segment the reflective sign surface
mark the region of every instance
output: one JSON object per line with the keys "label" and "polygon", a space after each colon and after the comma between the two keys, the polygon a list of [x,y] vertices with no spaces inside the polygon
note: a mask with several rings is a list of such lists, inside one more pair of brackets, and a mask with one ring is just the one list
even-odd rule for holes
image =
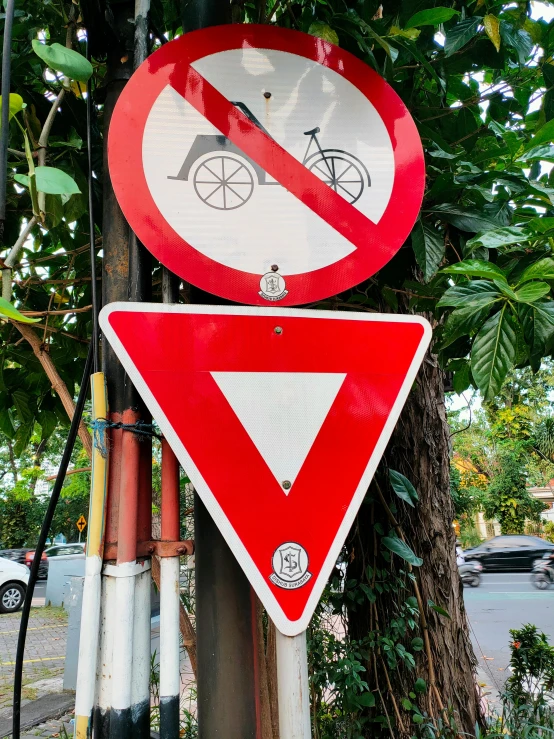
{"label": "reflective sign surface", "polygon": [[105,307],[101,314],[102,329],[278,629],[291,636],[306,629],[416,375],[431,336],[430,324],[418,317],[273,308],[192,306],[116,303]]}
{"label": "reflective sign surface", "polygon": [[419,212],[424,186],[423,155],[415,124],[402,102],[386,82],[354,56],[316,37],[266,26],[236,25],[195,31],[167,44],[146,60],[125,87],[112,117],[108,145],[110,174],[121,207],[137,235],[161,262],[185,279],[210,292],[233,300],[261,305],[305,303],[332,295],[363,281],[390,260],[407,237]]}

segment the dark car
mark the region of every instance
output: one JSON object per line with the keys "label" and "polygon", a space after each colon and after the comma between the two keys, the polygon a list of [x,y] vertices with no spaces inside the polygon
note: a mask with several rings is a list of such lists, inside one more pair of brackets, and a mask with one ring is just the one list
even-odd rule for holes
{"label": "dark car", "polygon": [[500,570],[513,571],[517,570],[530,571],[535,560],[541,558],[544,554],[554,552],[554,544],[535,536],[516,535],[496,536],[474,548],[463,551],[466,562],[471,560],[481,562],[485,571]]}
{"label": "dark car", "polygon": [[[34,550],[30,548],[18,548],[16,549],[10,549],[0,550],[0,557],[25,565],[29,568],[32,558],[29,553],[34,554]],[[47,579],[48,573],[48,564],[46,558],[43,557],[39,566],[38,579]]]}

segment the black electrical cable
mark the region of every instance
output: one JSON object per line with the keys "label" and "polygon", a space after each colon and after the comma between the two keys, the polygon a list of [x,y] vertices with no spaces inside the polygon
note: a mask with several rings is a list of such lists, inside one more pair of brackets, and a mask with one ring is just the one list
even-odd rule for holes
{"label": "black electrical cable", "polygon": [[0,239],[3,239],[3,235],[6,212],[7,163],[9,130],[9,101],[11,74],[11,52],[12,34],[15,0],[7,0],[5,7],[5,16],[3,42],[1,93],[2,99],[0,142]]}
{"label": "black electrical cable", "polygon": [[[92,152],[92,76],[88,84],[86,100],[87,148],[88,176],[88,196],[91,275],[92,329],[92,334],[91,341],[94,349],[93,356],[93,370],[96,374],[99,370],[99,336],[98,313],[98,295],[96,279],[96,265],[95,232],[93,201],[93,177]],[[86,56],[90,62],[90,48],[87,29]]]}
{"label": "black electrical cable", "polygon": [[21,617],[15,663],[13,703],[12,739],[20,739],[21,697],[23,662],[27,629],[34,589],[37,581],[40,563],[56,507],[70,461],[78,431],[87,395],[93,361],[94,345],[90,342],[79,393],[68,436],[56,478],[31,565],[29,578]]}

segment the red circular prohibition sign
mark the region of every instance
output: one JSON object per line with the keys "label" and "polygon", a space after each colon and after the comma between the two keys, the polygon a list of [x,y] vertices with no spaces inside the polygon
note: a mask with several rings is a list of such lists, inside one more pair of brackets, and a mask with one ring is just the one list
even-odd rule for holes
{"label": "red circular prohibition sign", "polygon": [[[280,306],[304,304],[337,294],[360,283],[381,269],[398,251],[408,236],[418,215],[423,197],[425,174],[422,146],[414,121],[400,98],[380,76],[353,55],[319,38],[295,31],[260,25],[236,24],[205,29],[189,33],[165,45],[153,54],[139,67],[123,90],[112,116],[108,138],[108,158],[111,180],[122,211],[138,237],[159,261],[176,274],[207,292],[241,303],[267,306],[268,302],[259,294],[261,276],[226,266],[204,255],[181,237],[159,211],[146,181],[142,157],[143,136],[150,111],[164,88],[170,85],[188,101],[232,142],[354,245],[353,252],[334,263],[308,273],[286,275],[287,294],[278,302]],[[389,201],[378,223],[374,223],[292,156],[222,95],[190,65],[210,54],[241,48],[267,49],[286,52],[317,62],[347,79],[370,101],[382,119],[392,143],[394,154],[394,181]]]}

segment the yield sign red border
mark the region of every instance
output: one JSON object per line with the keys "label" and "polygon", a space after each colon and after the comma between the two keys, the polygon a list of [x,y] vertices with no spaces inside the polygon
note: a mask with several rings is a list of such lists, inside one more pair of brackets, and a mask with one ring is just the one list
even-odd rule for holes
{"label": "yield sign red border", "polygon": [[[290,309],[115,303],[104,308],[100,316],[101,328],[164,434],[278,629],[285,634],[294,635],[306,629],[414,380],[432,335],[429,324],[421,317],[354,313],[312,312]],[[289,493],[285,494],[211,374],[218,373],[337,373],[346,375]],[[310,580],[293,590],[275,584],[272,558],[285,542],[303,545],[309,559]],[[264,396],[252,400],[270,434],[272,418],[264,416]]]}
{"label": "yield sign red border", "polygon": [[[158,96],[169,84],[236,145],[285,187],[354,244],[355,250],[337,263],[306,274],[286,275],[287,295],[279,301],[279,305],[299,305],[335,295],[365,280],[384,266],[404,243],[418,215],[423,197],[425,174],[422,147],[415,124],[403,102],[390,86],[368,66],[349,53],[321,39],[299,32],[267,26],[237,24],[191,32],[163,46],[140,66],[122,92],[111,119],[108,141],[108,157],[111,179],[120,206],[138,237],[160,261],[178,275],[209,292],[235,301],[266,306],[268,302],[258,294],[261,275],[237,271],[203,255],[176,233],[157,208],[146,182],[142,161],[142,140],[148,116]],[[316,61],[346,78],[362,92],[380,114],[393,144],[395,167],[393,190],[387,208],[377,225],[330,188],[248,119],[190,65],[197,60],[214,53],[243,47],[281,50]]]}

